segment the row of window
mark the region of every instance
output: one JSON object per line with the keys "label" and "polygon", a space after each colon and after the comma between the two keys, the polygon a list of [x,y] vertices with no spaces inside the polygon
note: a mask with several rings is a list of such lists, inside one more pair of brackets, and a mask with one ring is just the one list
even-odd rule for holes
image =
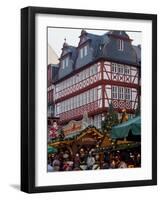
{"label": "row of window", "polygon": [[[79,73],[72,77],[56,85],[56,92],[58,92],[65,89],[78,83],[96,74],[97,74],[98,70],[98,66],[99,65],[95,64]],[[111,66],[111,72],[117,73],[121,74],[130,75],[130,68],[129,66],[115,63],[112,63]],[[64,65],[66,65],[65,63],[69,62],[65,60],[64,61]]]}
{"label": "row of window", "polygon": [[131,100],[131,89],[129,88],[124,87],[112,86],[112,98],[114,99]]}
{"label": "row of window", "polygon": [[97,96],[98,90],[97,88],[94,88],[92,89],[71,98],[61,102],[61,103],[56,104],[56,110],[57,114],[58,114],[74,109],[82,106],[95,101],[97,100]]}
{"label": "row of window", "polygon": [[111,70],[112,72],[121,74],[130,75],[130,67],[126,65],[119,64],[115,63],[112,63],[111,68]]}
{"label": "row of window", "polygon": [[94,65],[93,65],[85,70],[83,70],[83,71],[68,79],[56,85],[56,92],[58,92],[69,87],[74,85],[90,77],[91,76],[95,75],[98,71],[98,65],[96,64]]}

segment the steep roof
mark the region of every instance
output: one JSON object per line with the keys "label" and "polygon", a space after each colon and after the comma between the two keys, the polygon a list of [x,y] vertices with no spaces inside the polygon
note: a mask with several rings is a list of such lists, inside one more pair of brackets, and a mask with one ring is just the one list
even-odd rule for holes
{"label": "steep roof", "polygon": [[133,45],[133,47],[136,53],[138,62],[140,63],[141,61],[141,45],[136,45],[138,46]]}
{"label": "steep roof", "polygon": [[[132,41],[128,35],[125,31],[110,31],[102,35],[98,35],[82,30],[80,37],[80,41],[77,47],[72,46],[67,44],[66,42],[63,44],[62,53],[59,59],[59,70],[58,75],[54,77],[54,81],[58,80],[68,75],[78,68],[81,68],[88,64],[89,64],[100,58],[104,58],[104,59],[122,63],[124,64],[135,65],[140,66],[141,60],[141,47],[140,45],[136,46],[132,45],[131,41]],[[85,57],[81,58],[79,52],[80,48],[86,43],[88,44],[88,53]],[[68,55],[70,56],[70,60],[69,65],[68,67],[62,69],[61,64],[61,60],[62,60]],[[118,50],[119,43],[119,39],[124,41],[124,50],[122,51]],[[84,40],[81,39],[83,38]]]}

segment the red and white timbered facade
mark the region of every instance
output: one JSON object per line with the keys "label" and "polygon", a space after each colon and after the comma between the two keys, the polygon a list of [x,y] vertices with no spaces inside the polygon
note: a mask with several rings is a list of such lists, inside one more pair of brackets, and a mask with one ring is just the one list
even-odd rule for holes
{"label": "red and white timbered facade", "polygon": [[110,104],[120,113],[125,108],[128,114],[133,114],[136,109],[138,105],[139,93],[138,95],[139,85],[139,67],[135,66],[108,61],[101,60],[93,64],[81,68],[81,69],[77,70],[69,76],[61,81],[56,82],[54,85],[54,93],[53,97],[55,110],[55,115],[60,118],[60,124],[64,124],[72,120],[77,120],[82,119],[84,112],[88,112],[89,119],[91,124],[95,125],[99,129],[101,126],[101,122],[103,118],[105,113],[107,113]]}

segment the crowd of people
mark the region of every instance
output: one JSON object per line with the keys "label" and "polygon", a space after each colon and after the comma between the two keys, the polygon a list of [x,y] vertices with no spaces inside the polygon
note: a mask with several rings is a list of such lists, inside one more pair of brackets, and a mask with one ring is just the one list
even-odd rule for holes
{"label": "crowd of people", "polygon": [[119,150],[109,151],[111,150],[106,150],[103,152],[99,152],[95,150],[97,149],[91,148],[81,148],[80,150],[73,155],[67,150],[63,150],[58,152],[54,154],[49,154],[48,157],[48,172],[66,171],[87,170],[109,169],[124,168],[132,168],[141,167],[141,154],[139,149],[123,150],[117,151]]}

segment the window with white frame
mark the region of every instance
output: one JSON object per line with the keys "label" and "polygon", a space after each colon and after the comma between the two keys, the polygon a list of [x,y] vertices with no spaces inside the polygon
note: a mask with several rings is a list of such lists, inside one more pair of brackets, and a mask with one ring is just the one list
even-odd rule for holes
{"label": "window with white frame", "polygon": [[118,87],[118,98],[120,99],[124,99],[124,88],[122,87]]}
{"label": "window with white frame", "polygon": [[88,45],[84,46],[84,56],[88,55],[87,54],[87,46]]}
{"label": "window with white frame", "polygon": [[117,99],[118,95],[117,96],[118,91],[118,87],[116,86],[112,86],[112,97],[113,99]]}
{"label": "window with white frame", "polygon": [[119,51],[123,51],[124,49],[124,41],[120,39],[119,42],[119,48],[118,49]]}
{"label": "window with white frame", "polygon": [[96,127],[101,128],[102,120],[102,116],[100,115],[98,115],[98,126]]}
{"label": "window with white frame", "polygon": [[82,58],[86,56],[87,56],[87,52],[88,48],[87,50],[87,45],[83,46],[80,50],[80,57]]}
{"label": "window with white frame", "polygon": [[68,110],[71,110],[71,99],[68,99]]}
{"label": "window with white frame", "polygon": [[118,72],[119,74],[123,74],[124,72],[124,70],[123,65],[119,64],[118,65]]}
{"label": "window with white frame", "polygon": [[125,76],[126,75],[130,75],[130,67],[129,66],[125,66],[124,69]]}
{"label": "window with white frame", "polygon": [[74,103],[76,109],[77,107],[77,96],[74,97]]}
{"label": "window with white frame", "polygon": [[83,95],[81,94],[79,95],[80,97],[79,96],[80,106],[84,105],[83,104]]}
{"label": "window with white frame", "polygon": [[80,51],[80,57],[83,58],[83,48],[81,48]]}
{"label": "window with white frame", "polygon": [[88,78],[90,73],[90,72],[88,67],[85,71],[85,78]]}
{"label": "window with white frame", "polygon": [[63,102],[65,103],[65,113],[67,111],[68,107],[67,101]]}
{"label": "window with white frame", "polygon": [[96,63],[93,67],[93,73],[96,74],[97,72],[97,65]]}
{"label": "window with white frame", "polygon": [[81,106],[80,105],[80,95],[77,95],[77,107]]}
{"label": "window with white frame", "polygon": [[73,96],[70,101],[72,102],[70,102],[71,104],[71,111],[73,108]]}
{"label": "window with white frame", "polygon": [[56,107],[56,114],[59,114],[60,112],[60,104],[57,104]]}
{"label": "window with white frame", "polygon": [[131,89],[129,88],[125,88],[125,99],[127,100],[131,100]]}
{"label": "window with white frame", "polygon": [[86,70],[82,71],[82,80],[84,80],[86,75],[85,71]]}
{"label": "window with white frame", "polygon": [[94,118],[94,126],[98,128],[101,128],[102,116],[100,115],[96,115]]}
{"label": "window with white frame", "polygon": [[64,112],[64,106],[62,101],[60,104],[61,109],[61,113]]}
{"label": "window with white frame", "polygon": [[68,87],[72,86],[71,85],[71,78],[68,79],[69,82]]}
{"label": "window with white frame", "polygon": [[90,72],[90,76],[94,75],[93,74],[93,66],[92,66],[89,68]]}
{"label": "window with white frame", "polygon": [[97,99],[97,88],[94,88],[94,101],[98,100]]}
{"label": "window with white frame", "polygon": [[90,102],[93,102],[94,98],[94,92],[92,88],[90,91]]}
{"label": "window with white frame", "polygon": [[87,91],[87,96],[86,94],[87,100],[87,105],[90,101],[90,98],[89,91]]}
{"label": "window with white frame", "polygon": [[79,81],[82,81],[82,73],[79,73]]}
{"label": "window with white frame", "polygon": [[83,105],[85,105],[87,101],[86,96],[86,92],[84,92],[83,95]]}
{"label": "window with white frame", "polygon": [[79,81],[79,75],[77,73],[76,77],[75,81],[76,79],[76,83],[80,82]]}
{"label": "window with white frame", "polygon": [[115,73],[119,72],[118,71],[118,68],[116,63],[112,63],[111,67],[111,71]]}
{"label": "window with white frame", "polygon": [[58,92],[59,92],[59,89],[60,87],[58,83],[55,87],[55,91]]}
{"label": "window with white frame", "polygon": [[68,67],[69,63],[69,57],[67,57],[63,59],[62,62],[62,68],[65,69],[63,68]]}

